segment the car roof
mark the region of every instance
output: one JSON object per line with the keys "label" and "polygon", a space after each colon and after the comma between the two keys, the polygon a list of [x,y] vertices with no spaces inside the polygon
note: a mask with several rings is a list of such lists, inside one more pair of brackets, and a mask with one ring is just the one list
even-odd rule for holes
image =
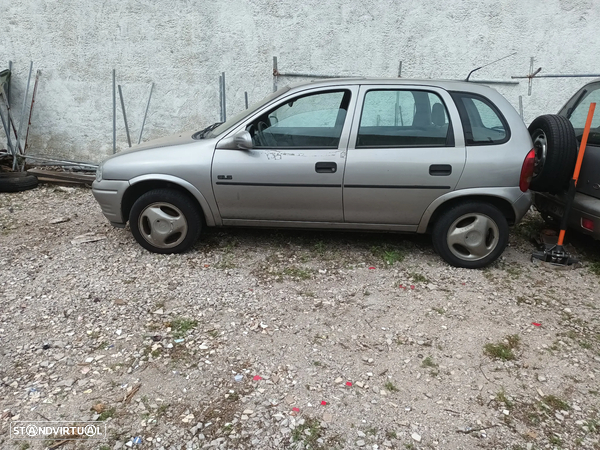
{"label": "car roof", "polygon": [[441,80],[431,79],[417,79],[395,78],[378,78],[356,77],[350,78],[339,78],[317,79],[310,81],[291,84],[289,88],[294,89],[310,86],[313,87],[321,87],[345,85],[371,85],[408,86],[414,86],[437,87],[446,90],[455,91],[484,92],[488,90],[496,91],[483,83],[473,81]]}

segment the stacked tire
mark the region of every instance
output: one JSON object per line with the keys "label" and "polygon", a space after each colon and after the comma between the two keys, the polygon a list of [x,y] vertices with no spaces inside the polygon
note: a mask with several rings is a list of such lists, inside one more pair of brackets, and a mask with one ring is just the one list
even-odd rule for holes
{"label": "stacked tire", "polygon": [[552,194],[557,194],[566,190],[573,173],[576,161],[578,142],[571,122],[565,117],[557,115],[543,115],[536,118],[528,128],[534,145],[535,154],[534,173],[530,186],[531,190],[539,192],[548,192]]}
{"label": "stacked tire", "polygon": [[35,188],[38,184],[38,178],[26,172],[0,172],[0,192],[19,192]]}

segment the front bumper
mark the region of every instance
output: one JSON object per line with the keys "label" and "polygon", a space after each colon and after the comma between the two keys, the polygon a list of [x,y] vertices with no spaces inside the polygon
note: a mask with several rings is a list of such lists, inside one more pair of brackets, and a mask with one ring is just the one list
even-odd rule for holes
{"label": "front bumper", "polygon": [[100,181],[94,181],[92,185],[92,192],[95,198],[99,203],[103,213],[112,225],[118,227],[123,227],[126,221],[123,220],[122,210],[121,206],[123,196],[126,190],[130,185],[128,181],[116,180],[102,180]]}
{"label": "front bumper", "polygon": [[[572,209],[568,221],[568,225],[570,228],[591,236],[596,240],[600,240],[600,199],[581,193],[577,192],[574,199]],[[566,195],[563,194],[559,196],[535,192],[534,195],[534,206],[540,212],[545,213],[558,220],[562,218],[566,201]],[[594,222],[593,231],[582,227],[582,219],[588,219]]]}

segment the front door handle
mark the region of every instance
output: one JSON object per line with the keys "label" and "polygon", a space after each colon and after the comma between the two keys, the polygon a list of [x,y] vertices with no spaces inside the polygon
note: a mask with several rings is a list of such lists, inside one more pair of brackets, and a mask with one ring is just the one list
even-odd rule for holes
{"label": "front door handle", "polygon": [[333,162],[317,162],[315,165],[315,171],[318,173],[335,173],[337,170],[337,163]]}
{"label": "front door handle", "polygon": [[429,174],[432,176],[447,176],[451,175],[452,171],[452,166],[448,164],[435,164],[429,166]]}

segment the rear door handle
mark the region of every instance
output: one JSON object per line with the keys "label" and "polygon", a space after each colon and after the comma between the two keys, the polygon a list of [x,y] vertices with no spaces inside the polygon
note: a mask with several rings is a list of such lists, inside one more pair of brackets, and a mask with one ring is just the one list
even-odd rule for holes
{"label": "rear door handle", "polygon": [[337,163],[333,162],[317,162],[315,165],[315,171],[318,173],[335,173],[337,170]]}
{"label": "rear door handle", "polygon": [[429,166],[429,174],[432,176],[447,176],[451,175],[452,171],[452,166],[447,164],[435,164]]}

